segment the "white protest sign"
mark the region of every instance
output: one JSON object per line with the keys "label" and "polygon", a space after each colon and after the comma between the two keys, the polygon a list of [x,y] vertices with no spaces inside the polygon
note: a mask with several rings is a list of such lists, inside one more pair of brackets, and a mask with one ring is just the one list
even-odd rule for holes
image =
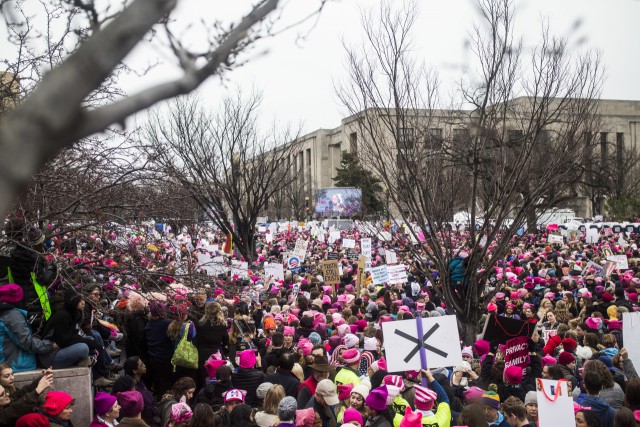
{"label": "white protest sign", "polygon": [[550,380],[537,378],[536,385],[538,408],[538,427],[575,426],[575,420],[573,400],[567,385],[567,380],[563,379],[559,380]]}
{"label": "white protest sign", "polygon": [[584,275],[588,274],[588,269],[593,269],[594,271],[594,276],[604,277],[604,267],[592,261],[589,261],[589,262],[584,269],[583,274]]}
{"label": "white protest sign", "polygon": [[317,233],[316,238],[316,240],[320,242],[324,242],[325,236],[325,234],[323,230],[319,230]]}
{"label": "white protest sign", "polygon": [[343,238],[342,246],[345,248],[351,249],[355,248],[355,243],[356,243],[354,239],[349,239],[345,238],[344,240]]}
{"label": "white protest sign", "polygon": [[563,238],[561,235],[557,235],[550,234],[547,238],[547,242],[551,244],[563,244],[564,242]]}
{"label": "white protest sign", "polygon": [[599,242],[600,236],[599,232],[597,229],[593,229],[589,228],[591,229],[587,229],[585,239],[587,244],[595,244]]}
{"label": "white protest sign", "polygon": [[269,233],[265,234],[265,239],[267,243],[272,243],[273,241],[273,234]]}
{"label": "white protest sign", "polygon": [[397,257],[396,252],[389,250],[388,249],[385,253],[385,257],[387,265],[388,264],[397,264]]}
{"label": "white protest sign", "polygon": [[618,240],[618,243],[621,247],[625,248],[629,246],[629,245],[622,235],[621,234]]}
{"label": "white protest sign", "polygon": [[371,238],[363,238],[360,243],[361,247],[361,254],[366,256],[367,258],[371,258],[371,253],[372,249],[371,242]]}
{"label": "white protest sign", "polygon": [[381,241],[390,241],[392,240],[392,236],[390,232],[384,231],[380,231],[382,232],[379,232],[378,236]]}
{"label": "white protest sign", "polygon": [[617,263],[617,267],[615,267],[619,270],[626,270],[630,267],[628,267],[628,263],[626,255],[612,255],[607,257],[607,261],[612,261]]}
{"label": "white protest sign", "polygon": [[284,269],[282,264],[276,263],[268,263],[264,265],[265,277],[270,277],[276,280],[284,280]]}
{"label": "white protest sign", "polygon": [[632,361],[634,366],[640,366],[640,340],[637,338],[640,337],[640,312],[634,312],[632,313],[623,313],[623,338],[624,346],[627,350],[631,361]]}
{"label": "white protest sign", "polygon": [[328,242],[332,245],[335,241],[340,239],[341,235],[340,236],[340,231],[331,231],[330,233]]}
{"label": "white protest sign", "polygon": [[371,270],[372,283],[375,285],[382,284],[388,281],[389,275],[388,277],[387,266],[385,265],[381,265],[383,266],[372,267]]}
{"label": "white protest sign", "polygon": [[387,282],[390,284],[407,283],[408,279],[405,267],[406,266],[402,264],[397,265],[387,266],[387,270],[388,278]]}
{"label": "white protest sign", "polygon": [[423,341],[426,352],[426,362],[429,369],[462,365],[462,359],[457,321],[455,315],[430,318],[421,318],[423,337],[418,338],[416,319],[388,322],[382,324],[388,372],[403,372],[409,370],[421,370],[419,342]]}
{"label": "white protest sign", "polygon": [[264,226],[259,226],[258,228],[258,232],[261,233],[265,233],[267,230],[268,229]]}
{"label": "white protest sign", "polygon": [[235,260],[232,261],[231,271],[231,275],[234,276],[243,277],[247,275],[248,269],[248,262],[243,262]]}
{"label": "white protest sign", "polygon": [[309,242],[308,240],[298,239],[297,239],[294,251],[292,252],[300,259],[301,263],[305,259]]}

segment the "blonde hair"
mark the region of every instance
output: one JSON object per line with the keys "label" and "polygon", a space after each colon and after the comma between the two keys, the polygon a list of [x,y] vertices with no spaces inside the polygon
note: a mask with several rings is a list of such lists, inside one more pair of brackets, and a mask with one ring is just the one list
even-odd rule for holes
{"label": "blonde hair", "polygon": [[292,372],[302,383],[304,380],[304,373],[302,367],[299,363],[295,363],[292,370]]}
{"label": "blonde hair", "polygon": [[274,415],[278,415],[278,406],[280,402],[286,395],[285,391],[282,385],[277,384],[270,387],[267,392],[264,399],[263,404],[263,411],[269,414]]}
{"label": "blonde hair", "polygon": [[208,321],[212,326],[217,325],[225,325],[225,317],[221,307],[219,303],[215,302],[210,302],[205,305],[205,309],[203,317],[200,319],[199,324],[204,326]]}

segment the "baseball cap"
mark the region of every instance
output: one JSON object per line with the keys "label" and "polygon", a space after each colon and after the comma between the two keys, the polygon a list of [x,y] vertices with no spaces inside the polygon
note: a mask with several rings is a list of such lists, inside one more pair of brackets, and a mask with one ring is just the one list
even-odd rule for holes
{"label": "baseball cap", "polygon": [[319,382],[316,388],[316,394],[322,397],[328,405],[336,405],[340,402],[337,394],[337,390],[335,385],[332,381],[328,379],[324,379]]}

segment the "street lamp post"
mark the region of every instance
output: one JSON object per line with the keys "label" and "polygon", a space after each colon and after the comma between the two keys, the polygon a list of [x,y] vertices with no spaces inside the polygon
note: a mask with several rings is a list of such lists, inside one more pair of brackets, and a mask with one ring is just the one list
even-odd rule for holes
{"label": "street lamp post", "polygon": [[308,221],[309,219],[309,214],[310,210],[309,203],[310,199],[309,196],[305,196],[305,220]]}

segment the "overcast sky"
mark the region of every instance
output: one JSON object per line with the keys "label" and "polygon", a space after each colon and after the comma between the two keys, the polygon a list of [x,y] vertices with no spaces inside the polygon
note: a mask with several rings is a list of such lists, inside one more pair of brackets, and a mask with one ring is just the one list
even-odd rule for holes
{"label": "overcast sky", "polygon": [[[276,120],[283,123],[302,124],[304,133],[320,128],[332,128],[339,125],[346,112],[336,98],[332,84],[345,76],[343,39],[356,47],[361,41],[360,10],[377,6],[378,0],[335,0],[329,2],[313,29],[310,23],[272,39],[261,41],[252,52],[245,66],[227,75],[228,80],[224,85],[214,77],[198,91],[213,108],[224,92],[239,87],[248,90],[254,87],[264,92],[264,123]],[[534,46],[538,39],[541,18],[548,18],[553,33],[568,35],[573,50],[589,47],[602,51],[607,78],[603,88],[603,98],[640,100],[640,53],[639,0],[517,0],[516,31],[522,34],[525,46]],[[422,0],[415,35],[417,53],[430,65],[437,68],[445,89],[461,79],[463,66],[469,62],[465,41],[474,22],[479,19],[473,0]],[[195,22],[204,17],[222,17],[227,22],[237,21],[253,2],[243,0],[183,0],[175,16],[184,22]],[[178,69],[163,55],[159,65],[142,79],[131,76],[122,80],[125,89],[132,93],[146,86],[177,75]],[[280,22],[288,23],[311,12],[318,0],[288,0]],[[146,47],[135,50],[128,62],[136,66],[152,62],[154,55]],[[310,31],[305,40],[299,40],[299,33]],[[187,33],[187,37],[197,38],[195,34]]]}

